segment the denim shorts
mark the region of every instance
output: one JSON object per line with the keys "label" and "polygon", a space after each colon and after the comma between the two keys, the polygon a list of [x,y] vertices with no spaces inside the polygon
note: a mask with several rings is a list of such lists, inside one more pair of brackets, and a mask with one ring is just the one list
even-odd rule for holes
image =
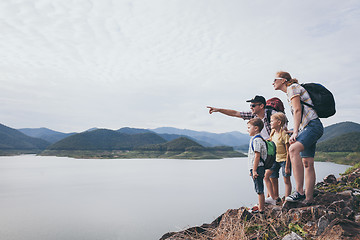
{"label": "denim shorts", "polygon": [[280,168],[282,169],[282,173],[283,177],[290,177],[291,175],[291,163],[290,166],[290,173],[288,174],[285,173],[285,170],[286,162],[284,161],[280,162],[274,162],[273,166],[269,169],[272,171],[273,171],[270,177],[271,178],[279,178],[279,172]]}
{"label": "denim shorts", "polygon": [[300,155],[303,158],[309,157],[314,158],[315,154],[316,146],[316,144],[318,140],[323,134],[323,126],[319,118],[310,121],[306,127],[301,131],[296,139],[298,141],[304,146],[304,151],[301,152]]}
{"label": "denim shorts", "polygon": [[265,167],[263,166],[258,166],[257,169],[258,177],[254,179],[253,176],[253,172],[252,168],[250,171],[251,175],[252,180],[253,179],[255,190],[257,194],[263,194],[264,192],[264,183],[263,181],[265,173]]}

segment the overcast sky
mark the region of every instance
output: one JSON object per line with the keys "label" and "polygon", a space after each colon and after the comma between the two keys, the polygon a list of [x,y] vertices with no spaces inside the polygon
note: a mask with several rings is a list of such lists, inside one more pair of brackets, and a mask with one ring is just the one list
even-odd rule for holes
{"label": "overcast sky", "polygon": [[289,107],[284,93],[273,90],[272,82],[277,71],[286,70],[301,82],[320,82],[333,92],[337,105],[337,115],[323,121],[325,126],[344,121],[353,121],[359,123],[360,83],[360,2],[356,0],[281,1],[256,0],[252,1],[236,0],[36,0],[2,0],[0,4],[0,123],[13,128],[31,128],[44,127],[63,132],[82,131],[94,127],[113,129],[128,127],[144,128],[171,127],[213,132],[246,131],[246,122],[242,119],[228,117],[218,113],[209,115],[206,105],[247,111],[250,105],[245,101],[259,94],[267,98],[278,96],[283,100],[289,117]]}

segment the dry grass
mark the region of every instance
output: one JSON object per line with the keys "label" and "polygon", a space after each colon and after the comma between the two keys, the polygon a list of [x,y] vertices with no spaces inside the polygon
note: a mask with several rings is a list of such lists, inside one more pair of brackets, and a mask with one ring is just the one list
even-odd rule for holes
{"label": "dry grass", "polygon": [[289,228],[285,224],[286,221],[280,217],[278,218],[274,218],[257,215],[255,215],[249,219],[244,218],[241,214],[242,212],[238,211],[238,214],[234,215],[228,212],[224,214],[218,226],[214,227],[201,227],[191,228],[173,235],[170,239],[203,240],[237,240],[242,239],[246,240],[261,239],[282,239],[285,233],[289,232]]}

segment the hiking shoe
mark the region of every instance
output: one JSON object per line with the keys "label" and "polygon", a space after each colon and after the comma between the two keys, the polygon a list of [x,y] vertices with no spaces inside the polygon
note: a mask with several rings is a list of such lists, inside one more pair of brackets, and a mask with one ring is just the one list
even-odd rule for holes
{"label": "hiking shoe", "polygon": [[306,196],[304,195],[306,194],[300,194],[300,193],[296,191],[290,195],[288,197],[287,196],[285,200],[291,202],[296,202],[304,200]]}
{"label": "hiking shoe", "polygon": [[258,213],[259,211],[259,209],[257,205],[256,204],[253,208],[252,206],[251,213]]}
{"label": "hiking shoe", "polygon": [[276,200],[271,197],[269,197],[265,199],[265,204],[276,205]]}

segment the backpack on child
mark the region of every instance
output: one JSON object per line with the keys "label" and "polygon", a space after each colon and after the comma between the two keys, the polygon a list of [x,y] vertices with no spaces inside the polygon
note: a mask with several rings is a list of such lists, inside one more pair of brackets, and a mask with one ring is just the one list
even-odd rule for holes
{"label": "backpack on child", "polygon": [[265,142],[267,153],[267,157],[265,160],[260,157],[260,162],[261,160],[264,164],[265,169],[270,169],[273,165],[276,159],[276,146],[274,142],[270,140],[264,140],[260,135],[256,135],[253,139],[251,143],[252,150],[254,151],[253,142],[255,138],[260,138]]}
{"label": "backpack on child", "polygon": [[309,104],[305,102],[301,101],[301,103],[310,107],[314,109],[319,117],[322,118],[327,118],[334,115],[336,112],[335,105],[335,101],[332,93],[322,85],[317,83],[304,83],[306,84],[301,84],[301,85],[309,94],[312,101],[313,105]]}
{"label": "backpack on child", "polygon": [[270,123],[270,119],[272,114],[272,111],[275,110],[277,112],[281,112],[285,113],[285,109],[283,103],[279,98],[275,97],[271,98],[266,101],[266,107],[265,105],[266,111],[266,118],[269,123]]}

